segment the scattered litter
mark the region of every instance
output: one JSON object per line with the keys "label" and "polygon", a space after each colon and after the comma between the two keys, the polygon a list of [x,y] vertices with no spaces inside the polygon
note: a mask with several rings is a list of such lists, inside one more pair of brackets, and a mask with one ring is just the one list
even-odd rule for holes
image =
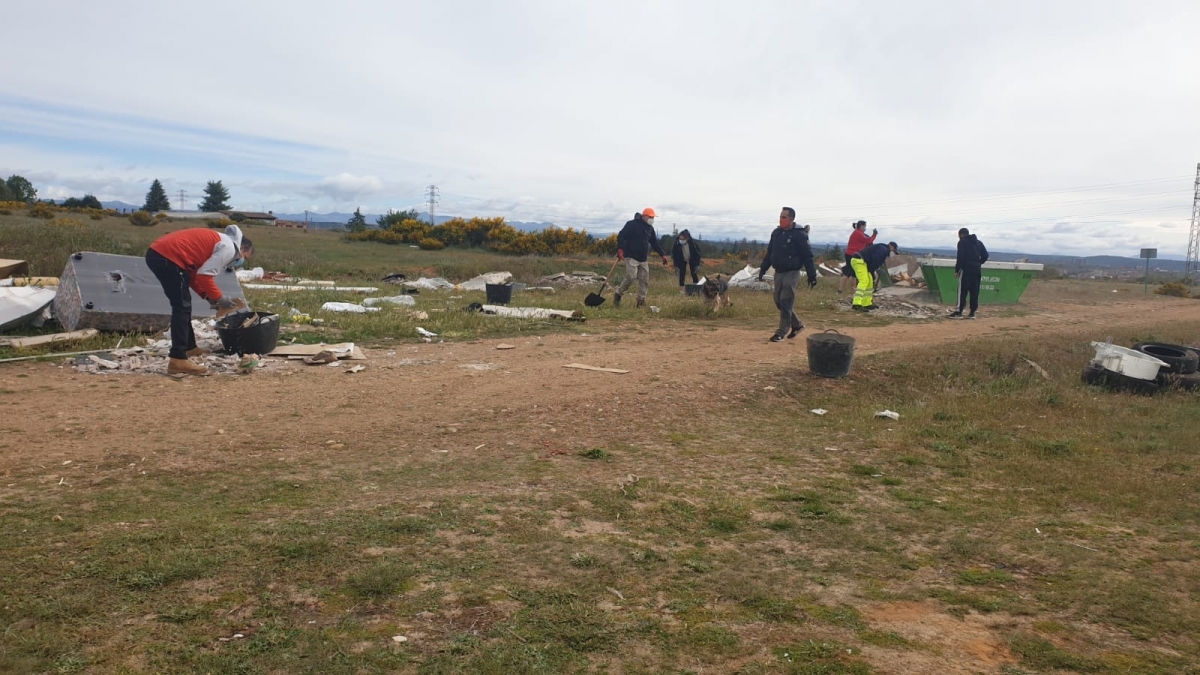
{"label": "scattered litter", "polygon": [[325,302],[321,308],[322,311],[337,312],[362,313],[375,312],[381,311],[381,308],[375,307],[367,307],[359,304],[339,302]]}
{"label": "scattered litter", "polygon": [[555,286],[575,287],[578,286],[592,286],[604,282],[606,279],[603,275],[588,271],[576,271],[569,273],[564,272],[542,277],[538,280],[538,284],[549,285],[530,288],[526,290],[541,290],[551,288]]}
{"label": "scattered litter", "polygon": [[258,355],[248,354],[242,357],[238,364],[238,370],[239,374],[249,374],[253,372],[253,370],[259,367],[261,363],[261,359]]}
{"label": "scattered litter", "polygon": [[391,273],[381,278],[380,280],[386,283],[394,284],[398,285],[403,284],[407,281],[406,275],[402,273]]}
{"label": "scattered litter", "polygon": [[612,587],[608,587],[605,589],[623,601],[626,599],[620,591]]}
{"label": "scattered litter", "polygon": [[485,447],[486,445],[486,443],[482,444],[481,444],[475,447],[474,450],[479,450]]}
{"label": "scattered litter", "polygon": [[361,365],[356,365],[344,371],[348,374],[352,374],[360,372],[365,370],[367,366]]}
{"label": "scattered litter", "polygon": [[477,311],[481,311],[485,314],[509,318],[534,319],[565,319],[569,321],[585,321],[586,319],[580,311],[558,310],[534,307],[512,307],[484,304],[473,308]]}
{"label": "scattered litter", "polygon": [[1023,359],[1032,367],[1046,380],[1050,380],[1052,378],[1047,371],[1039,365],[1028,358]]}
{"label": "scattered litter", "polygon": [[765,391],[775,391],[777,387],[768,385],[769,386],[764,386],[763,389]]}
{"label": "scattered litter", "polygon": [[458,285],[457,287],[464,291],[485,291],[488,284],[497,285],[511,282],[513,275],[509,272],[493,272],[480,275]]}
{"label": "scattered litter", "polygon": [[649,310],[653,313],[657,314],[661,311],[659,307],[655,306],[649,306]]}
{"label": "scattered litter", "polygon": [[510,350],[515,349],[515,346],[510,344],[501,343],[501,344],[496,345],[495,350]]}
{"label": "scattered litter", "polygon": [[584,364],[574,363],[570,364],[566,364],[562,367],[576,369],[600,372],[604,372],[618,374],[625,374],[629,372],[628,370],[609,368],[598,367]]}
{"label": "scattered litter", "polygon": [[888,410],[876,412],[874,416],[877,418],[888,418],[894,420],[899,420],[900,416],[899,413]]}
{"label": "scattered litter", "polygon": [[338,360],[338,356],[333,351],[321,351],[322,352],[309,356],[303,358],[303,362],[308,365],[337,364]]}
{"label": "scattered litter", "polygon": [[810,413],[820,416],[827,414],[827,410],[820,408],[810,410]]}
{"label": "scattered litter", "polygon": [[467,363],[460,366],[461,367],[466,368],[474,370],[485,371],[494,369],[496,366],[495,364],[487,363]]}
{"label": "scattered litter", "polygon": [[305,291],[329,291],[355,293],[374,293],[379,291],[379,287],[351,287],[315,285],[316,282],[298,282],[294,284],[258,284],[250,283],[242,285],[242,289],[261,290],[270,290],[290,292]]}
{"label": "scattered litter", "polygon": [[313,344],[294,344],[278,346],[268,356],[286,357],[290,359],[301,359],[306,356],[312,356],[327,351],[334,353],[339,358],[345,360],[366,360],[365,354],[351,342],[327,345],[323,343]]}
{"label": "scattered litter", "polygon": [[100,332],[95,329],[85,329],[85,330],[27,337],[0,338],[0,345],[15,348],[24,348],[42,345],[86,340],[95,337]]}
{"label": "scattered litter", "polygon": [[256,267],[249,270],[236,270],[236,276],[239,281],[254,281],[263,279],[265,272],[263,267]]}
{"label": "scattered litter", "polygon": [[339,367],[340,363],[336,360],[333,361],[326,364],[329,367]]}
{"label": "scattered litter", "polygon": [[421,336],[427,338],[437,337],[437,333],[434,333],[425,329],[421,327],[416,327],[417,333]]}
{"label": "scattered litter", "polygon": [[241,633],[236,633],[230,637],[222,637],[218,638],[219,641],[226,642],[237,639],[241,639],[245,636]]}
{"label": "scattered litter", "polygon": [[414,311],[410,310],[408,313],[408,317],[415,320],[429,320],[429,315],[427,312],[418,310]]}
{"label": "scattered litter", "polygon": [[432,290],[449,290],[454,288],[454,285],[446,279],[440,277],[432,278],[421,277],[415,281],[406,281],[402,283],[403,287],[409,289]]}
{"label": "scattered litter", "polygon": [[772,290],[773,286],[773,268],[769,268],[764,276],[764,281],[757,281],[759,268],[752,265],[747,266],[729,278],[728,285],[731,287],[748,288],[754,290]]}
{"label": "scattered litter", "polygon": [[53,289],[49,289],[34,287],[0,287],[0,329],[5,329],[33,323],[42,312],[55,299],[57,292]]}
{"label": "scattered litter", "polygon": [[393,642],[398,643],[403,643],[407,642],[408,638],[402,635],[397,635],[392,637]]}
{"label": "scattered litter", "polygon": [[368,298],[363,301],[363,305],[370,307],[380,303],[388,303],[398,305],[415,306],[415,298],[409,295],[392,296],[377,298]]}
{"label": "scattered litter", "polygon": [[109,369],[117,369],[121,366],[117,362],[100,358],[100,357],[94,354],[88,356],[88,359],[102,368]]}

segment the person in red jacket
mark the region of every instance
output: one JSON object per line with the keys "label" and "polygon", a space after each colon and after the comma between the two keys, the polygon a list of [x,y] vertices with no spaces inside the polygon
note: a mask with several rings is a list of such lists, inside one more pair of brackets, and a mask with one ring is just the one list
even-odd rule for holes
{"label": "person in red jacket", "polygon": [[238,267],[253,254],[253,246],[236,225],[231,225],[222,233],[206,228],[193,228],[176,231],[159,238],[150,245],[145,257],[147,265],[159,280],[172,308],[171,327],[171,346],[169,354],[168,374],[207,375],[207,368],[191,361],[189,357],[203,355],[208,351],[198,348],[191,323],[191,289],[210,303],[220,318],[234,309],[246,306],[242,299],[225,297],[216,284],[215,277],[229,266]]}
{"label": "person in red jacket", "polygon": [[866,236],[866,221],[860,220],[852,225],[853,230],[845,249],[845,265],[843,269],[843,276],[839,285],[838,294],[844,294],[848,281],[855,280],[855,275],[851,265],[851,259],[866,247],[874,243],[878,232],[874,228],[870,236]]}

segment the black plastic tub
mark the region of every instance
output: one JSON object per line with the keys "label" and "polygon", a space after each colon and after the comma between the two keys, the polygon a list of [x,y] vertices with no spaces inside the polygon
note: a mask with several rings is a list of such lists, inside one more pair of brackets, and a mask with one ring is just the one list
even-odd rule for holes
{"label": "black plastic tub", "polygon": [[239,355],[252,354],[265,355],[276,349],[280,328],[279,315],[268,313],[258,313],[256,324],[246,328],[241,327],[247,320],[256,317],[254,313],[242,313],[231,315],[217,322],[217,331],[226,353]]}
{"label": "black plastic tub", "polygon": [[701,295],[703,291],[703,284],[688,284],[684,286],[685,290],[685,296],[694,296]]}
{"label": "black plastic tub", "polygon": [[807,348],[810,372],[821,377],[837,378],[847,376],[850,370],[854,353],[855,341],[853,337],[840,334],[836,330],[830,329],[820,333],[812,334],[807,337]]}
{"label": "black plastic tub", "polygon": [[486,284],[485,290],[488,303],[506,305],[511,302],[513,289],[512,284]]}

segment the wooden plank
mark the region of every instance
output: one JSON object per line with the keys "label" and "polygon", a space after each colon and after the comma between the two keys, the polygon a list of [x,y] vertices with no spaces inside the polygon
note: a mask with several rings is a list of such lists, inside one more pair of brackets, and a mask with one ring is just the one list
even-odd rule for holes
{"label": "wooden plank", "polygon": [[584,364],[574,363],[565,365],[562,367],[576,369],[600,372],[604,372],[618,374],[625,374],[631,371],[619,369],[598,367]]}
{"label": "wooden plank", "polygon": [[77,341],[89,339],[98,335],[99,331],[95,329],[85,329],[85,330],[36,336],[0,339],[0,345],[15,348],[23,348],[55,343]]}
{"label": "wooden plank", "polygon": [[339,355],[340,360],[367,360],[365,355],[354,343],[341,343],[329,345],[323,343],[319,344],[302,344],[280,345],[267,356],[286,357],[300,356],[299,357],[316,355],[322,351],[344,352],[346,350],[352,350],[346,355]]}

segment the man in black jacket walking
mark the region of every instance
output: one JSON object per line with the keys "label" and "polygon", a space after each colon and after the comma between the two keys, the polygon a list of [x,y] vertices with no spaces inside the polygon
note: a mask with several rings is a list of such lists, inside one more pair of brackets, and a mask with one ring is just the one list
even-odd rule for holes
{"label": "man in black jacket walking", "polygon": [[644,307],[649,283],[649,266],[647,259],[651,249],[662,258],[663,265],[667,266],[667,257],[652,226],[656,216],[654,209],[646,208],[640,213],[635,214],[634,218],[626,223],[618,235],[618,260],[626,261],[626,279],[614,293],[614,306],[619,307],[622,296],[636,281],[638,285],[637,300],[637,307]]}
{"label": "man in black jacket walking", "polygon": [[965,227],[959,230],[955,271],[955,275],[959,280],[957,309],[948,316],[956,318],[961,318],[969,297],[969,313],[966,318],[976,319],[983,264],[987,262],[989,255],[985,245]]}
{"label": "man in black jacket walking", "polygon": [[794,311],[795,291],[799,278],[799,271],[803,267],[806,271],[809,288],[817,284],[817,275],[806,229],[795,227],[795,210],[790,207],[783,207],[780,215],[778,228],[772,232],[767,251],[760,268],[757,280],[762,281],[768,268],[774,267],[774,301],[780,312],[780,321],[777,331],[770,337],[770,342],[779,342],[786,338],[795,338],[804,327]]}

